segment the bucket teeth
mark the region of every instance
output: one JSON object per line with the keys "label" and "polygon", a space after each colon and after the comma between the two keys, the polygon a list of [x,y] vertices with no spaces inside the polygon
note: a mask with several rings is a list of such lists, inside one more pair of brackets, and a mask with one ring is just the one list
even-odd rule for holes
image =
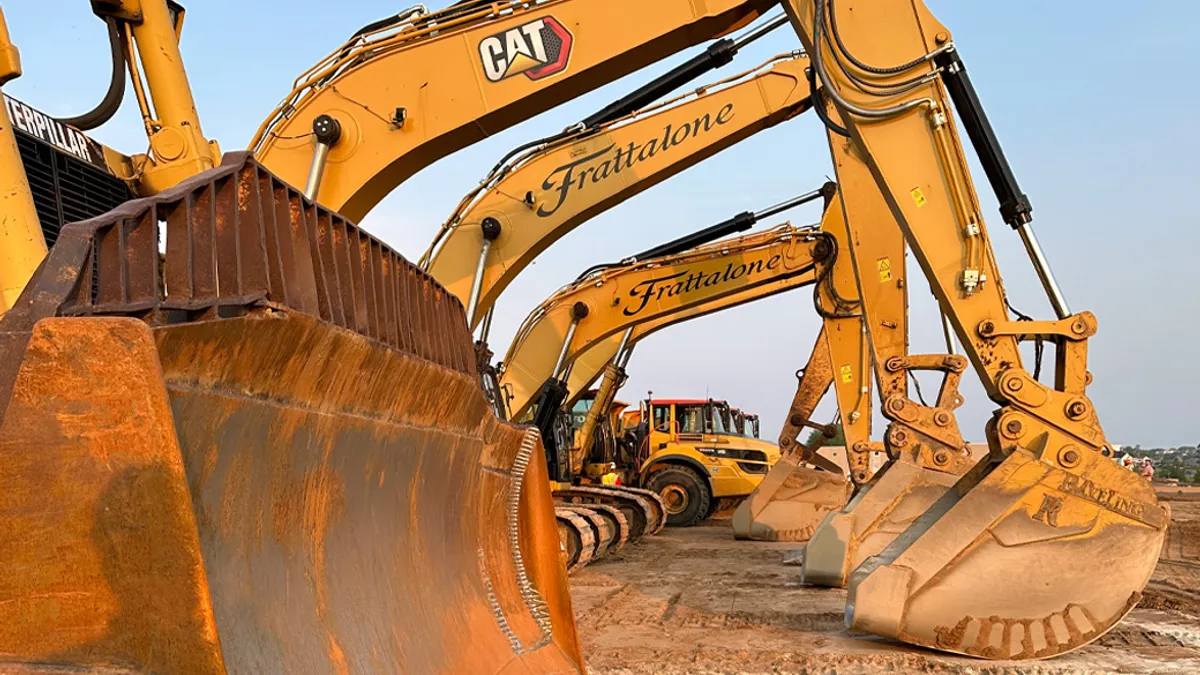
{"label": "bucket teeth", "polygon": [[936,649],[992,659],[1023,659],[1051,657],[1079,648],[1103,635],[1135,605],[1157,562],[1170,515],[1146,481],[1093,452],[1076,471],[1066,471],[1018,449],[993,468],[985,464],[962,479],[879,554],[867,560],[850,575],[846,619],[851,630],[869,632]]}

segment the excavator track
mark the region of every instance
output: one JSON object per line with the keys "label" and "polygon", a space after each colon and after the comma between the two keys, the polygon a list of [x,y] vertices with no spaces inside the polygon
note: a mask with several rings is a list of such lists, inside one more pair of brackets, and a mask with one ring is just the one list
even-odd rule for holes
{"label": "excavator track", "polygon": [[608,528],[613,533],[603,550],[603,555],[621,551],[630,540],[630,528],[628,520],[618,507],[606,504],[589,504],[585,507],[560,504],[557,508],[568,508],[584,510],[591,512],[596,516],[604,519]]}
{"label": "excavator track", "polygon": [[656,525],[649,534],[654,535],[660,533],[666,524],[667,511],[664,502],[659,494],[651,490],[626,486],[614,487],[606,487],[600,489],[620,490],[632,493],[646,498],[650,503],[656,515],[655,518]]}
{"label": "excavator track", "polygon": [[565,508],[574,512],[584,518],[591,529],[596,545],[592,561],[606,557],[616,545],[618,533],[607,518],[596,510],[589,507],[577,506],[562,506],[558,508]]}
{"label": "excavator track", "polygon": [[588,520],[581,514],[569,507],[557,506],[555,512],[561,545],[566,555],[566,569],[569,574],[590,562],[596,556],[597,544],[592,527]]}
{"label": "excavator track", "polygon": [[643,536],[657,534],[666,523],[666,509],[660,497],[651,491],[625,487],[605,486],[573,486],[554,490],[553,495],[558,502],[569,505],[607,504],[619,508],[625,516],[630,526],[630,540],[635,541]]}

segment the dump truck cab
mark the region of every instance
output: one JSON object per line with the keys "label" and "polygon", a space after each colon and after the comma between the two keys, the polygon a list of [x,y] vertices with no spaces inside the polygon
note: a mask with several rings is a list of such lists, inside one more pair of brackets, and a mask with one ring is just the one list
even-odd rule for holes
{"label": "dump truck cab", "polygon": [[730,408],[733,419],[733,426],[738,436],[749,438],[759,438],[759,419],[758,415],[745,412],[737,408]]}
{"label": "dump truck cab", "polygon": [[624,415],[625,436],[636,445],[638,461],[637,483],[660,494],[668,509],[668,525],[692,526],[718,509],[721,500],[741,499],[750,494],[781,454],[777,446],[736,432],[732,410],[727,402],[713,399],[648,399],[641,402],[638,411]]}

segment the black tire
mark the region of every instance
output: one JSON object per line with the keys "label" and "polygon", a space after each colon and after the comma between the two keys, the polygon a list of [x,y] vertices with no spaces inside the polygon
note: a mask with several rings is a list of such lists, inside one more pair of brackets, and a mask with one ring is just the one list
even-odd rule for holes
{"label": "black tire", "polygon": [[667,511],[667,525],[674,527],[691,527],[703,520],[708,514],[712,499],[710,487],[705,479],[692,469],[680,466],[672,466],[652,473],[647,488],[659,494],[663,500]]}

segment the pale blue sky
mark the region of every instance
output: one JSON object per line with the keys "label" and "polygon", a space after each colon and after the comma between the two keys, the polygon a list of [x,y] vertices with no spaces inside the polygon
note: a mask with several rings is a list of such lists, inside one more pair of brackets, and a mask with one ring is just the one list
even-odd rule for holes
{"label": "pale blue sky", "polygon": [[[1150,2],[1011,0],[1002,3],[929,0],[930,7],[953,32],[985,107],[1035,211],[1035,226],[1073,309],[1094,311],[1101,329],[1090,345],[1095,384],[1089,389],[1111,441],[1124,444],[1175,445],[1200,443],[1200,427],[1194,421],[1200,361],[1194,358],[1200,297],[1196,289],[1200,252],[1200,142],[1197,138],[1200,9],[1193,3],[1161,0]],[[529,309],[592,263],[619,258],[745,210],[759,208],[820,185],[832,171],[818,121],[808,115],[759,135],[596,218],[555,245],[510,288],[499,304],[492,342],[499,353]],[[331,4],[314,0],[191,1],[182,47],[205,133],[228,150],[244,147],[257,126],[305,69],[361,26],[402,7],[377,0]],[[794,371],[803,365],[819,326],[808,291],[798,291],[684,324],[652,336],[636,350],[622,399],[634,400],[651,388],[660,395],[720,397],[762,415],[764,436],[776,435],[794,389]],[[5,87],[7,92],[53,115],[80,113],[100,99],[107,82],[108,54],[103,26],[83,0],[6,0],[3,5],[13,38],[21,50],[26,75]],[[458,201],[505,151],[524,141],[563,128],[687,56],[682,55],[584,96],[441,161],[406,182],[363,221],[366,227],[415,260]],[[1000,221],[990,191],[982,195],[1006,285],[1017,308],[1044,318],[1051,314],[1015,235]],[[146,149],[131,96],[116,119],[93,135],[128,154]],[[938,350],[941,335],[930,297],[913,284],[913,352]],[[967,377],[959,421],[967,438],[978,441],[992,409],[975,380]],[[795,36],[783,29],[745,50],[720,76],[750,67],[773,54],[797,48]],[[786,214],[797,224],[817,221],[816,206]],[[817,416],[831,419],[835,409],[826,403]]]}

